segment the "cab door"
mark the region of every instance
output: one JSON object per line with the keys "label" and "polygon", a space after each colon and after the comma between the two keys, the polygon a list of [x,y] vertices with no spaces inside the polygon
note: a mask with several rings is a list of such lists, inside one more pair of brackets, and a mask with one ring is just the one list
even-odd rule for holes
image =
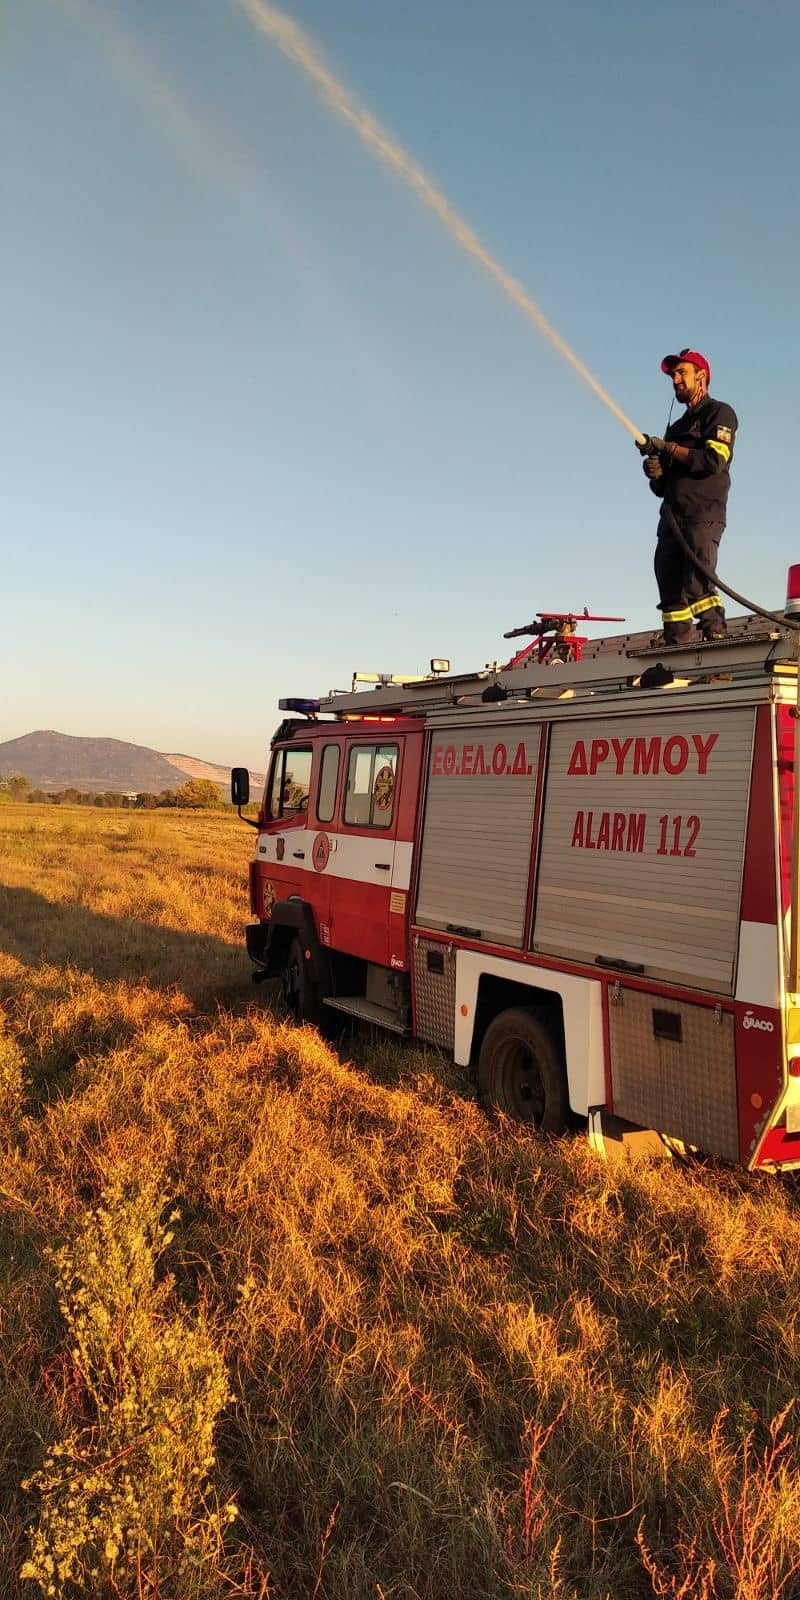
{"label": "cab door", "polygon": [[[398,893],[396,874],[398,850],[398,789],[402,773],[403,735],[383,739],[356,737],[346,740],[337,824],[329,839],[330,849],[325,867],[330,892],[328,925],[330,945],[337,950],[384,966],[404,964],[397,957],[392,905]],[[404,888],[410,875],[410,845],[402,847]]]}
{"label": "cab door", "polygon": [[312,783],[308,819],[305,899],[312,905],[320,941],[326,947],[331,947],[331,907],[335,897],[335,882],[334,875],[338,849],[338,814],[340,809],[344,764],[345,741],[332,733],[317,741],[317,761]]}
{"label": "cab door", "polygon": [[274,903],[294,896],[306,898],[307,868],[311,837],[308,825],[309,794],[313,762],[313,745],[309,743],[274,748],[264,796],[263,819],[258,836],[255,856],[253,910],[261,918],[270,918]]}

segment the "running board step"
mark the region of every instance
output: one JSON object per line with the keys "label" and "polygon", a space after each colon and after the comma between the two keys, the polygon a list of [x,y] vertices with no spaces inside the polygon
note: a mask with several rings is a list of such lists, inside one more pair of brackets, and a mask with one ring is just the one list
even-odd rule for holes
{"label": "running board step", "polygon": [[349,1014],[361,1019],[381,1026],[401,1035],[406,1035],[409,1031],[408,1026],[399,1020],[395,1012],[386,1007],[369,1001],[363,996],[344,997],[332,996],[323,998],[323,1005]]}

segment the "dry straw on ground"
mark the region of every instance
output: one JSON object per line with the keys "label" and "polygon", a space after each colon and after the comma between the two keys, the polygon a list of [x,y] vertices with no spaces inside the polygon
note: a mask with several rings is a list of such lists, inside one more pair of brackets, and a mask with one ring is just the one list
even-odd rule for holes
{"label": "dry straw on ground", "polygon": [[338,1053],[312,1031],[286,1027],[252,991],[241,939],[250,833],[225,816],[98,814],[12,805],[0,809],[0,1207],[0,1595],[208,1600],[231,1595],[320,1600],[636,1600],[796,1600],[800,1592],[800,1466],[795,1403],[800,1387],[800,1219],[793,1196],[775,1181],[708,1169],[606,1170],[580,1140],[545,1144],[481,1114],[469,1076],[430,1052],[356,1035]]}

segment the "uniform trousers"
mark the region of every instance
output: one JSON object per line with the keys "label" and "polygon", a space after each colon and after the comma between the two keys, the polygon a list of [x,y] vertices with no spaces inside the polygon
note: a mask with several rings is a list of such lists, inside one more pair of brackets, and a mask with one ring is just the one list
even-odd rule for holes
{"label": "uniform trousers", "polygon": [[[666,642],[682,642],[694,638],[693,623],[697,623],[703,634],[715,634],[724,630],[724,612],[714,579],[706,576],[688,557],[676,538],[668,508],[663,508],[660,516],[654,566],[659,592],[659,605],[663,615]],[[711,573],[715,575],[719,543],[725,526],[723,520],[684,515],[676,520],[688,544]]]}

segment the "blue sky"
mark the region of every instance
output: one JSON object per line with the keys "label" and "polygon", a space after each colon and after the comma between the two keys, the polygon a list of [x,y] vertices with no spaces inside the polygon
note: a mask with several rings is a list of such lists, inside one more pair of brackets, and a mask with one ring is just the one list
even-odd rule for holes
{"label": "blue sky", "polygon": [[[504,655],[503,631],[560,606],[624,614],[631,629],[657,624],[652,559],[656,510],[629,435],[483,270],[341,120],[233,0],[5,0],[0,23],[2,191],[0,467],[3,513],[0,741],[43,726],[261,767],[280,696],[346,686],[353,670],[420,672],[436,654],[463,671]],[[713,393],[735,406],[741,422],[720,575],[766,605],[781,605],[788,563],[800,559],[791,440],[798,352],[798,9],[794,3],[671,4],[449,0],[292,0],[281,9],[309,33],[325,62],[427,174],[641,429],[662,432],[671,394],[659,358],[688,344],[710,357]]]}

